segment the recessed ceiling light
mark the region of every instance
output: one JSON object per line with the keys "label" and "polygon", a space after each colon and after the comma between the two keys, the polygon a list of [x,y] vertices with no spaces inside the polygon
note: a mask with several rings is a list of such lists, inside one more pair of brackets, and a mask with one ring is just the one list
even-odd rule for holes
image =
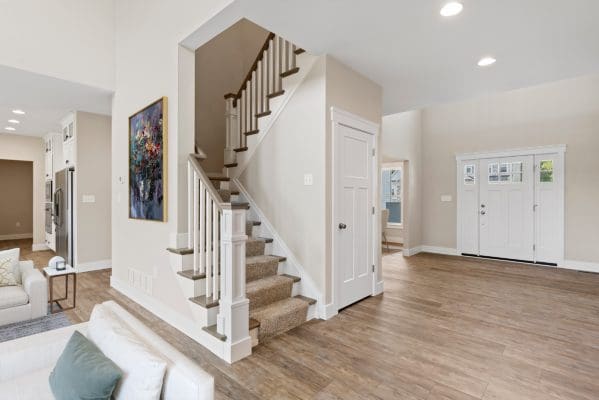
{"label": "recessed ceiling light", "polygon": [[496,62],[496,59],[492,57],[482,57],[478,62],[478,66],[484,67],[492,65]]}
{"label": "recessed ceiling light", "polygon": [[21,122],[15,119],[11,119],[7,121],[12,124],[18,124]]}
{"label": "recessed ceiling light", "polygon": [[13,127],[8,126],[4,128],[6,131],[13,131],[17,130]]}
{"label": "recessed ceiling light", "polygon": [[21,115],[23,115],[26,113],[23,110],[19,109],[15,109],[11,111],[15,114]]}
{"label": "recessed ceiling light", "polygon": [[440,14],[445,17],[449,17],[457,15],[462,12],[463,8],[463,6],[460,2],[454,1],[453,1],[444,5],[440,11]]}

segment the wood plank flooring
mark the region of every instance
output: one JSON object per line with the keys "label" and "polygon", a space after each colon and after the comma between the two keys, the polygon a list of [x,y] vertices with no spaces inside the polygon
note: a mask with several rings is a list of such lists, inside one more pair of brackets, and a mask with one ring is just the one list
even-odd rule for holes
{"label": "wood plank flooring", "polygon": [[599,275],[512,263],[425,254],[404,258],[399,252],[384,256],[385,294],[365,300],[344,310],[330,321],[312,321],[258,346],[251,357],[229,366],[187,337],[109,287],[110,270],[80,274],[78,281],[78,308],[66,314],[75,322],[87,320],[94,304],[109,299],[117,301],[170,342],[191,357],[216,379],[216,399],[391,399],[456,400],[490,399],[599,400]]}

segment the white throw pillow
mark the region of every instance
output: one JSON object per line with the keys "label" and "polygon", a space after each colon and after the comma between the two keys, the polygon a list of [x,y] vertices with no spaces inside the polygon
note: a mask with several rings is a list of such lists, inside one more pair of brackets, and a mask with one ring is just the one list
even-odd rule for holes
{"label": "white throw pillow", "polygon": [[19,247],[14,249],[0,251],[0,260],[7,258],[11,258],[12,270],[13,274],[15,278],[17,285],[22,284],[21,273],[19,263],[20,255],[20,251]]}
{"label": "white throw pillow", "polygon": [[12,269],[12,260],[9,258],[0,258],[0,287],[11,286],[18,286]]}
{"label": "white throw pillow", "polygon": [[123,377],[116,387],[113,398],[117,400],[159,400],[161,393],[167,362],[161,357],[123,323],[118,316],[106,308],[100,305],[93,308],[88,327],[88,338],[98,346],[102,352],[116,364],[123,371]]}

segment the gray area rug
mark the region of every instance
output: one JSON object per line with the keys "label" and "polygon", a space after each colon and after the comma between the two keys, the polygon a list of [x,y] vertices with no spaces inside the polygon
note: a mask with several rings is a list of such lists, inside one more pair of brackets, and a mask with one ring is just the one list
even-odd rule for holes
{"label": "gray area rug", "polygon": [[32,320],[19,322],[7,325],[0,326],[0,343],[3,342],[31,335],[64,327],[72,325],[72,324],[64,313],[60,313],[52,314]]}

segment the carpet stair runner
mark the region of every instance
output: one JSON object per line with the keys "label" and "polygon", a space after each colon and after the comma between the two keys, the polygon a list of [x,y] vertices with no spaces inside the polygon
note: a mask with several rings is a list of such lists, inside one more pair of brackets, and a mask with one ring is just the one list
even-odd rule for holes
{"label": "carpet stair runner", "polygon": [[[253,228],[260,225],[261,221],[254,221],[248,220],[246,224],[246,234],[248,238],[246,242],[246,295],[249,300],[250,318],[250,330],[258,328],[258,341],[260,342],[294,328],[306,322],[309,306],[315,303],[313,299],[302,296],[292,296],[293,285],[300,281],[299,277],[278,273],[279,264],[287,259],[284,257],[266,254],[266,245],[274,241],[269,238],[257,237],[253,235]],[[224,202],[233,202],[232,197],[238,195],[238,191],[219,187],[221,182],[227,182],[227,177],[216,174],[208,174]],[[197,302],[205,301],[203,298],[193,299]]]}

